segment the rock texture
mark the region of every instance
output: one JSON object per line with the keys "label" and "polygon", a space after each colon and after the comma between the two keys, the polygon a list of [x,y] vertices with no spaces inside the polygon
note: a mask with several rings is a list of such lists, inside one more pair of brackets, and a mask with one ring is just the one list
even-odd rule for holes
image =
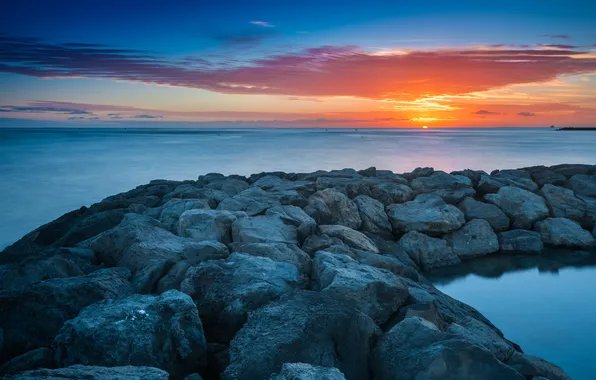
{"label": "rock texture", "polygon": [[529,191],[517,187],[509,186],[505,186],[500,188],[495,196],[491,197],[484,197],[490,202],[498,206],[508,215],[512,222],[512,228],[517,229],[531,229],[535,222],[549,217],[549,211],[543,198]]}
{"label": "rock texture", "polygon": [[497,237],[489,223],[482,219],[476,219],[467,223],[460,229],[446,236],[445,239],[456,255],[462,260],[485,255],[499,251],[499,243]]}
{"label": "rock texture", "polygon": [[596,241],[592,235],[581,227],[578,223],[564,218],[547,218],[547,219],[536,224],[536,229],[540,234],[544,245],[573,248],[594,248]]}

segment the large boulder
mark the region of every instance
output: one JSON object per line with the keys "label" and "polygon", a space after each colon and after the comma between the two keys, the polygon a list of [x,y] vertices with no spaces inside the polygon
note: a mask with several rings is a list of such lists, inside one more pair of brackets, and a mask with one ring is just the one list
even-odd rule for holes
{"label": "large boulder", "polygon": [[316,366],[304,363],[284,363],[279,374],[272,375],[269,380],[345,380],[344,375],[336,368]]}
{"label": "large boulder", "polygon": [[396,275],[386,270],[362,264],[355,260],[345,255],[319,251],[315,256],[313,263],[312,289],[328,294],[337,299],[355,307],[371,317],[378,324],[384,324],[395,311],[408,300],[409,294],[407,288],[400,282]]}
{"label": "large boulder", "polygon": [[295,245],[294,244],[278,243],[231,243],[229,246],[231,251],[234,252],[243,253],[255,256],[266,257],[274,261],[289,263],[295,266],[298,270],[300,275],[306,278],[310,276],[312,261],[309,255]]}
{"label": "large boulder", "polygon": [[561,174],[569,178],[575,175],[581,174],[584,175],[592,174],[596,174],[596,165],[580,164],[562,164],[556,165],[550,167],[549,169],[559,174]]}
{"label": "large boulder", "polygon": [[52,279],[12,290],[0,291],[0,325],[3,332],[3,344],[0,344],[0,363],[36,348],[49,346],[65,321],[74,317],[86,306],[105,299],[121,298],[132,294],[133,290],[128,280],[131,271],[124,268],[112,268],[97,271],[85,276]]}
{"label": "large boulder", "polygon": [[446,331],[460,337],[484,348],[491,352],[496,358],[502,362],[506,362],[510,358],[517,352],[515,346],[504,339],[497,331],[480,321],[471,317],[465,317],[457,323],[451,323],[446,329]]}
{"label": "large boulder", "polygon": [[322,225],[318,227],[322,233],[332,238],[340,239],[339,240],[349,247],[370,252],[378,253],[379,251],[373,241],[363,234],[350,228],[340,225]]}
{"label": "large boulder", "polygon": [[457,264],[461,262],[459,256],[454,252],[452,248],[448,246],[446,241],[442,239],[433,238],[419,232],[413,231],[405,234],[399,241],[399,245],[418,266],[424,270]]}
{"label": "large boulder", "polygon": [[411,200],[414,196],[414,192],[411,188],[407,186],[407,180],[405,183],[393,182],[385,182],[377,184],[371,187],[371,197],[379,201],[385,205],[388,205],[396,203],[402,203]]}
{"label": "large boulder", "polygon": [[280,199],[271,193],[263,190],[259,187],[253,186],[241,192],[230,198],[224,199],[217,207],[218,210],[238,211],[243,211],[252,216],[262,214],[267,209],[276,205],[281,205]]}
{"label": "large boulder", "polygon": [[307,197],[311,195],[316,191],[316,186],[314,182],[310,181],[292,181],[285,179],[272,175],[266,175],[253,182],[252,186],[257,186],[264,190],[275,192],[281,192],[291,190],[297,191],[300,194]]}
{"label": "large boulder", "polygon": [[485,200],[498,206],[508,215],[512,222],[512,228],[517,229],[531,229],[534,223],[549,216],[549,210],[543,198],[529,191],[513,186],[504,186],[499,189],[497,194],[485,196]]}
{"label": "large boulder", "polygon": [[444,238],[457,256],[463,260],[486,255],[499,251],[499,244],[497,236],[488,222],[482,219],[474,219],[465,224],[462,228],[447,235]]}
{"label": "large boulder", "polygon": [[586,203],[581,199],[576,196],[572,190],[562,187],[546,184],[541,189],[540,193],[544,198],[550,210],[553,217],[571,219],[581,223],[584,219],[586,215]]}
{"label": "large boulder", "polygon": [[21,355],[16,357],[0,366],[0,377],[9,374],[14,374],[25,371],[41,368],[55,368],[56,365],[54,357],[54,353],[50,348],[42,347],[27,352]]}
{"label": "large boulder", "polygon": [[381,331],[371,318],[348,305],[326,294],[308,291],[299,291],[291,294],[250,314],[247,324],[239,331],[230,344],[230,364],[222,375],[223,380],[265,379],[275,373],[279,373],[284,363],[299,362],[326,367],[334,367],[340,370],[347,379],[369,379],[368,359],[372,348]]}
{"label": "large boulder", "polygon": [[505,362],[510,366],[526,377],[535,379],[535,380],[541,377],[550,380],[571,380],[571,378],[559,367],[543,359],[530,355],[519,353],[515,353]]}
{"label": "large boulder", "polygon": [[563,218],[548,218],[540,222],[536,223],[536,229],[540,234],[545,245],[558,247],[579,248],[585,249],[594,248],[596,244],[596,241],[592,235],[581,227],[577,222]]}
{"label": "large boulder", "polygon": [[527,171],[521,170],[499,170],[491,173],[491,178],[503,184],[503,186],[513,186],[521,188],[533,192],[538,190],[538,185],[532,180],[531,175]]}
{"label": "large boulder", "polygon": [[266,215],[279,216],[282,220],[285,223],[296,227],[299,241],[302,242],[309,236],[315,232],[317,224],[315,220],[307,214],[305,211],[298,207],[290,205],[282,205],[278,206],[274,206],[266,211]]}
{"label": "large boulder", "polygon": [[198,209],[186,211],[182,213],[179,219],[177,230],[178,235],[184,237],[190,237],[199,240],[213,240],[222,242],[224,244],[229,244],[232,240],[231,227],[233,222],[240,218],[247,217],[246,212],[234,212],[223,210]]}
{"label": "large boulder", "polygon": [[249,184],[245,181],[233,178],[226,178],[212,181],[206,184],[205,187],[214,189],[222,191],[230,196],[234,196],[239,193],[245,190],[249,187]]}
{"label": "large boulder", "polygon": [[476,219],[482,219],[487,221],[495,231],[506,231],[509,227],[510,221],[506,214],[501,209],[494,205],[479,201],[469,197],[468,197],[459,203],[458,207],[464,214],[467,221],[470,221]]}
{"label": "large boulder", "polygon": [[372,234],[377,235],[391,237],[391,225],[384,209],[384,205],[379,201],[365,195],[359,195],[353,199],[358,208],[362,222],[361,229]]}
{"label": "large boulder", "polygon": [[447,203],[456,204],[466,197],[473,197],[476,192],[472,186],[472,182],[469,178],[462,176],[452,175],[442,171],[436,171],[429,176],[416,178],[411,181],[411,188],[418,193],[433,193],[443,198]]}
{"label": "large boulder", "polygon": [[477,187],[478,183],[483,175],[486,176],[489,174],[484,171],[480,170],[463,169],[465,170],[455,171],[454,171],[449,174],[456,176],[463,176],[469,178],[472,183],[473,187]]}
{"label": "large boulder", "polygon": [[308,198],[308,204],[305,208],[306,213],[310,215],[319,224],[333,224],[342,225],[354,229],[359,229],[362,222],[359,213],[358,209],[355,203],[342,193],[334,189],[326,189],[318,191]]}
{"label": "large boulder", "polygon": [[125,213],[122,209],[101,211],[90,215],[83,219],[72,227],[65,235],[54,243],[55,246],[66,247],[73,247],[78,243],[97,235],[119,224],[123,218]]}
{"label": "large boulder", "polygon": [[577,174],[568,179],[564,186],[573,190],[575,194],[589,197],[596,198],[596,175]]}
{"label": "large boulder", "polygon": [[148,210],[145,214],[157,219],[170,231],[174,233],[178,232],[178,223],[181,216],[185,211],[195,209],[209,209],[210,207],[207,202],[207,201],[199,199],[183,199],[173,198],[160,207]]}
{"label": "large boulder", "polygon": [[74,379],[113,380],[168,380],[169,376],[167,372],[156,368],[136,366],[110,367],[88,366],[78,364],[66,368],[52,369],[43,368],[24,372],[9,378],[13,380],[47,380]]}
{"label": "large boulder", "polygon": [[275,243],[298,244],[296,227],[285,224],[281,218],[277,215],[270,215],[266,216],[257,216],[238,219],[232,223],[232,240],[236,243],[266,243],[271,242]]}
{"label": "large boulder", "polygon": [[503,379],[520,380],[525,379],[519,373],[502,363],[490,352],[484,348],[454,335],[441,332],[433,323],[418,317],[410,317],[395,325],[390,331],[383,335],[375,349],[372,361],[372,365],[375,379],[382,380],[408,380],[412,379],[425,380],[456,380],[465,379],[488,380],[499,380]]}
{"label": "large boulder", "polygon": [[555,172],[549,169],[544,168],[543,170],[534,170],[530,173],[533,180],[538,186],[543,186],[547,184],[555,185],[556,186],[560,186],[564,184],[567,178],[563,175]]}
{"label": "large boulder", "polygon": [[285,293],[295,289],[305,287],[306,281],[299,273],[295,266],[287,263],[274,261],[266,257],[261,257],[237,253],[233,253],[227,260],[209,261],[187,270],[186,277],[181,285],[181,290],[196,300],[209,342],[227,343],[242,326],[246,320],[248,312],[255,310],[272,301],[277,299]]}
{"label": "large boulder", "polygon": [[543,246],[541,235],[537,232],[518,229],[520,230],[514,230],[498,233],[498,236],[500,251],[504,253],[538,254],[542,252]]}
{"label": "large boulder", "polygon": [[66,322],[54,340],[56,359],[60,366],[79,364],[105,366],[109,367],[130,365],[139,366],[152,366],[168,371],[173,377],[179,377],[195,372],[206,364],[206,342],[199,314],[195,305],[189,296],[176,290],[170,290],[158,296],[144,295],[134,295],[120,300],[109,300],[91,305],[82,310],[77,317]]}
{"label": "large boulder", "polygon": [[460,228],[465,222],[465,218],[462,212],[454,206],[446,204],[439,196],[432,194],[422,194],[417,196],[415,200],[400,204],[395,204],[388,206],[386,210],[394,231],[397,234],[403,234],[412,231],[416,231],[431,235],[439,235],[453,231]]}

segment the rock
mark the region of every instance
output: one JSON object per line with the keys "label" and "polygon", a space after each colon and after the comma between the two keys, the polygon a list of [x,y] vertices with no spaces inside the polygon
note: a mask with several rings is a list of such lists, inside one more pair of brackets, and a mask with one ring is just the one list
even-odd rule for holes
{"label": "rock", "polygon": [[444,238],[457,256],[463,260],[486,255],[499,251],[499,244],[497,236],[488,222],[482,219],[474,219],[466,224],[460,229],[445,236]]}
{"label": "rock", "polygon": [[474,200],[473,198],[467,197],[457,206],[464,214],[467,221],[470,221],[476,219],[482,219],[487,221],[495,231],[504,231],[509,228],[510,220],[501,209],[494,205]]}
{"label": "rock", "polygon": [[78,316],[63,325],[53,343],[56,353],[56,360],[62,367],[78,363],[111,367],[131,365],[138,366],[153,366],[167,371],[175,377],[180,377],[193,372],[206,365],[206,342],[199,314],[195,305],[190,297],[176,290],[170,290],[158,296],[144,295],[135,295],[117,300],[109,300],[91,305],[82,310]]}
{"label": "rock", "polygon": [[481,346],[489,351],[499,360],[504,363],[517,352],[514,347],[495,331],[485,324],[471,317],[467,317],[458,323],[453,323],[449,325],[446,331],[462,338],[474,344]]}
{"label": "rock", "polygon": [[492,197],[485,196],[485,200],[495,204],[505,212],[511,220],[513,229],[531,229],[534,223],[549,216],[549,211],[543,198],[529,191],[517,187],[509,186],[505,186],[500,188],[497,194]]}
{"label": "rock", "polygon": [[538,190],[538,185],[532,180],[531,175],[527,172],[523,170],[499,170],[491,173],[491,178],[501,184],[501,186],[513,186],[521,188],[529,191],[534,192]]}
{"label": "rock", "polygon": [[378,324],[383,324],[408,299],[409,295],[407,289],[394,274],[386,270],[362,264],[347,256],[323,251],[319,251],[315,256],[313,263],[312,289],[328,294],[337,299],[353,306],[371,317]]}
{"label": "rock", "polygon": [[8,374],[13,374],[38,368],[55,368],[56,365],[54,359],[54,352],[48,348],[42,347],[25,353],[12,359],[0,367],[0,376]]}
{"label": "rock", "polygon": [[349,247],[366,251],[377,253],[380,251],[371,240],[363,234],[350,228],[340,225],[322,225],[318,227],[322,233],[332,238],[336,238],[340,240]]}
{"label": "rock", "polygon": [[372,347],[381,332],[371,318],[351,307],[325,294],[308,291],[300,291],[285,296],[281,299],[250,314],[247,324],[239,331],[230,344],[230,364],[222,375],[223,380],[263,379],[280,372],[283,364],[290,362],[299,362],[326,367],[335,367],[343,373],[347,379],[369,379],[368,360]]}
{"label": "rock", "polygon": [[274,206],[266,211],[266,215],[276,215],[280,217],[284,223],[295,226],[298,234],[298,241],[302,242],[309,236],[313,234],[316,230],[317,225],[314,219],[307,214],[299,207],[288,205]]}
{"label": "rock", "polygon": [[392,240],[386,240],[382,238],[371,235],[369,238],[373,241],[378,248],[381,253],[385,255],[389,255],[396,258],[400,262],[404,265],[411,268],[416,271],[420,269],[416,263],[411,259],[407,253],[401,246],[398,241]]}
{"label": "rock", "polygon": [[381,338],[373,354],[372,365],[375,378],[381,380],[413,379],[428,380],[435,379],[448,380],[471,379],[507,379],[524,380],[522,376],[511,368],[503,364],[488,351],[463,339],[441,332],[434,324],[421,318],[413,317],[406,319],[395,326]]}
{"label": "rock", "polygon": [[353,200],[356,204],[358,208],[362,222],[361,229],[372,234],[391,237],[391,225],[387,216],[384,210],[384,207],[382,203],[370,197],[363,195],[361,195],[354,198]]}
{"label": "rock", "polygon": [[217,207],[218,210],[238,211],[244,211],[251,216],[259,215],[269,208],[281,204],[280,199],[273,194],[263,190],[259,187],[255,187],[253,186],[239,193],[233,197],[223,200]]}
{"label": "rock", "polygon": [[318,191],[308,198],[308,204],[305,209],[306,213],[312,217],[318,224],[331,224],[342,225],[354,229],[359,229],[361,224],[361,219],[356,204],[345,195],[338,191],[333,189],[326,189]]}
{"label": "rock", "polygon": [[536,223],[536,229],[540,234],[545,245],[550,246],[587,249],[592,248],[596,245],[594,237],[587,231],[583,229],[577,222],[563,218],[548,218],[540,222]]}
{"label": "rock", "polygon": [[36,348],[49,346],[60,328],[66,320],[73,318],[85,307],[93,303],[106,299],[118,298],[130,295],[133,290],[128,281],[131,272],[124,268],[113,268],[100,270],[85,276],[52,279],[17,289],[0,292],[0,304],[2,308],[0,312],[0,326],[2,326],[4,344],[0,346],[0,362],[5,362],[14,357]]}
{"label": "rock", "polygon": [[310,276],[312,261],[309,255],[293,244],[277,243],[231,243],[229,246],[232,252],[236,252],[243,253],[255,256],[267,257],[274,261],[288,263],[294,265],[298,270],[300,275],[305,278]]}
{"label": "rock", "polygon": [[544,198],[551,212],[551,215],[557,218],[565,218],[574,220],[579,222],[583,221],[586,214],[586,205],[584,201],[575,196],[574,191],[561,187],[547,184],[541,189],[540,193]]}
{"label": "rock", "polygon": [[53,369],[41,369],[24,372],[15,376],[9,378],[15,380],[37,380],[82,379],[105,380],[168,380],[168,373],[160,369],[149,367],[130,366],[118,367],[105,367],[93,366],[76,365],[65,368]]}
{"label": "rock", "polygon": [[305,279],[300,276],[296,267],[288,263],[274,261],[268,258],[237,253],[233,253],[227,260],[209,261],[187,270],[186,277],[181,286],[181,290],[188,294],[196,300],[209,342],[227,343],[242,326],[246,320],[248,312],[255,310],[272,301],[276,300],[285,293],[298,288],[303,288],[306,284]]}
{"label": "rock", "polygon": [[185,377],[184,380],[203,380],[203,379],[198,373],[194,373]]}
{"label": "rock", "polygon": [[186,271],[191,267],[191,263],[187,260],[183,260],[176,263],[167,271],[167,273],[160,278],[155,289],[155,293],[161,294],[162,293],[169,290],[180,290],[180,286],[186,275]]}
{"label": "rock", "polygon": [[295,227],[290,225],[285,224],[279,216],[276,215],[272,216],[258,216],[238,219],[232,223],[232,240],[236,243],[275,243],[298,244],[297,237],[297,231]]}
{"label": "rock", "polygon": [[418,193],[431,193],[439,196],[444,199],[446,203],[454,204],[458,203],[467,196],[474,196],[476,192],[472,186],[472,181],[467,177],[451,175],[441,171],[437,171],[426,177],[421,177],[413,179],[411,183],[412,189]]}
{"label": "rock", "polygon": [[549,169],[559,174],[561,174],[569,178],[575,175],[581,174],[584,175],[592,174],[596,174],[596,165],[576,164],[562,164],[560,165],[551,166]]}
{"label": "rock", "polygon": [[241,180],[231,178],[222,179],[213,181],[206,184],[206,187],[222,191],[231,197],[247,189],[250,185],[246,182]]}
{"label": "rock", "polygon": [[269,175],[261,178],[254,182],[252,186],[257,186],[265,190],[275,192],[293,190],[306,197],[312,195],[316,190],[316,183],[309,181],[291,181],[282,179],[276,176]]}
{"label": "rock", "polygon": [[457,254],[448,246],[446,241],[442,239],[433,238],[419,232],[413,231],[407,233],[399,240],[399,244],[409,256],[418,266],[424,270],[452,265],[460,263],[461,261]]}
{"label": "rock", "polygon": [[596,198],[596,175],[592,175],[576,174],[566,181],[565,186],[566,187],[573,190],[575,194],[589,197]]}
{"label": "rock", "polygon": [[543,243],[540,234],[534,231],[522,230],[509,230],[511,231],[502,232],[497,234],[498,236],[500,251],[504,253],[538,254],[542,252],[543,248]]}
{"label": "rock", "polygon": [[195,209],[209,209],[210,207],[206,201],[198,199],[181,199],[175,198],[168,201],[163,205],[155,210],[155,215],[152,211],[147,213],[149,215],[157,219],[172,233],[177,233],[178,229],[178,223],[181,216],[185,211]]}
{"label": "rock", "polygon": [[431,167],[416,167],[412,172],[408,173],[404,173],[402,176],[408,180],[412,180],[416,178],[423,177],[427,177],[433,174],[435,170]]}
{"label": "rock", "polygon": [[222,242],[224,244],[229,244],[232,240],[231,227],[233,222],[240,218],[248,217],[245,212],[232,212],[224,210],[205,210],[199,209],[186,211],[181,215],[178,224],[177,235],[184,237],[190,237],[199,240],[213,240]]}
{"label": "rock", "polygon": [[357,171],[358,174],[365,177],[376,177],[377,173],[377,171],[376,167],[369,167],[369,168]]}
{"label": "rock", "polygon": [[371,197],[379,201],[385,205],[388,205],[396,203],[402,203],[410,200],[413,198],[414,194],[413,190],[405,184],[399,183],[389,182],[381,183],[371,186]]}
{"label": "rock", "polygon": [[[363,264],[382,269],[387,270],[401,277],[405,277],[416,281],[420,281],[421,277],[417,270],[399,260],[393,255],[389,253],[385,254],[378,254],[371,252],[363,251],[355,249],[350,249],[350,253],[348,256],[360,263]],[[328,250],[335,253],[335,246],[331,246]],[[404,254],[407,258],[407,255],[404,251]],[[336,252],[339,253],[346,254],[342,252]]]}
{"label": "rock", "polygon": [[395,234],[399,235],[405,233],[412,231],[416,231],[431,235],[438,235],[450,232],[460,228],[465,222],[465,218],[462,212],[454,206],[446,204],[439,196],[432,194],[422,194],[417,196],[415,200],[400,204],[389,205],[386,209],[387,213]]}
{"label": "rock", "polygon": [[336,368],[316,366],[304,363],[286,363],[282,365],[280,373],[271,376],[269,380],[345,380],[344,375]]}
{"label": "rock", "polygon": [[560,186],[564,184],[566,180],[565,176],[548,169],[536,171],[531,172],[531,176],[535,183],[539,186],[543,186],[547,184],[555,185],[556,186]]}
{"label": "rock", "polygon": [[224,175],[220,173],[207,173],[207,174],[199,176],[197,181],[201,184],[206,185],[210,183],[220,181],[225,179]]}
{"label": "rock", "polygon": [[366,195],[370,195],[370,188],[373,183],[374,179],[366,178],[341,178],[319,177],[316,182],[316,186],[317,190],[322,190],[332,188],[346,195],[350,198],[363,194]]}
{"label": "rock", "polygon": [[469,178],[472,183],[473,187],[477,187],[478,184],[480,180],[483,175],[488,176],[487,172],[480,170],[476,170],[466,169],[464,170],[451,172],[450,174],[456,176],[463,176]]}
{"label": "rock", "polygon": [[318,178],[323,176],[333,178],[359,178],[363,177],[355,170],[350,168],[346,168],[341,170],[333,170],[329,171],[319,170],[315,172],[303,174],[298,176],[298,179],[309,181],[316,181]]}
{"label": "rock", "polygon": [[185,183],[187,184],[182,184],[178,186],[171,192],[163,196],[163,201],[166,202],[170,200],[175,198],[182,199],[198,199],[205,198],[200,188],[190,183]]}
{"label": "rock", "polygon": [[482,175],[477,185],[477,189],[479,193],[484,194],[490,194],[495,193],[502,187],[508,185],[503,181],[501,181],[488,175]]}
{"label": "rock", "polygon": [[119,224],[123,218],[125,213],[120,209],[102,211],[88,216],[73,226],[64,236],[54,243],[55,246],[71,247],[82,241],[97,235]]}
{"label": "rock", "polygon": [[549,380],[571,380],[571,378],[559,367],[540,358],[520,353],[515,353],[512,357],[508,359],[506,363],[523,375],[527,377],[533,377],[534,380],[538,379],[539,376],[543,376]]}
{"label": "rock", "polygon": [[395,321],[391,320],[387,324],[383,326],[384,331],[388,331],[394,326],[405,319],[413,317],[420,317],[430,322],[442,330],[446,327],[445,323],[432,299],[427,302],[417,302],[420,300],[415,299],[416,293],[414,291],[414,299],[416,303],[410,304],[406,306],[400,307],[398,314]]}

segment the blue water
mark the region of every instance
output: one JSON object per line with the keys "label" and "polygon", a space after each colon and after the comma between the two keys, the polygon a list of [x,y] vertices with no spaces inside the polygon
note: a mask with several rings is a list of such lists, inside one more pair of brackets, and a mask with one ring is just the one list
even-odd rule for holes
{"label": "blue water", "polygon": [[[561,132],[548,129],[453,129],[431,130],[245,130],[39,129],[18,129],[0,128],[0,242],[0,250],[31,230],[69,211],[158,178],[175,179],[193,179],[208,172],[245,175],[263,171],[310,172],[318,169],[365,168],[372,166],[404,173],[422,165],[448,171],[467,168],[487,170],[567,163],[596,163],[596,132]],[[445,292],[477,308],[502,329],[508,338],[521,344],[528,353],[540,356],[559,364],[576,379],[596,379],[596,364],[589,355],[596,351],[596,314],[596,272],[593,267],[579,269],[562,269],[557,276],[528,269],[490,278],[471,275],[440,285]]]}

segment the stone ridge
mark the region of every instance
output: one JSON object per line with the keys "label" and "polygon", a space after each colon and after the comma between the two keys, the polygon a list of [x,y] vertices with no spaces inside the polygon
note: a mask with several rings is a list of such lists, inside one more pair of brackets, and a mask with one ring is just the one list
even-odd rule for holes
{"label": "stone ridge", "polygon": [[129,379],[482,379],[569,378],[558,366],[525,353],[475,309],[443,294],[424,278],[425,272],[491,254],[541,254],[544,247],[579,248],[592,252],[596,247],[596,166],[566,164],[486,172],[467,169],[450,173],[422,167],[403,174],[372,168],[293,173],[273,172],[244,176],[210,173],[188,181],[157,180],[74,211],[36,229],[0,253],[0,376],[12,379],[62,378]]}

